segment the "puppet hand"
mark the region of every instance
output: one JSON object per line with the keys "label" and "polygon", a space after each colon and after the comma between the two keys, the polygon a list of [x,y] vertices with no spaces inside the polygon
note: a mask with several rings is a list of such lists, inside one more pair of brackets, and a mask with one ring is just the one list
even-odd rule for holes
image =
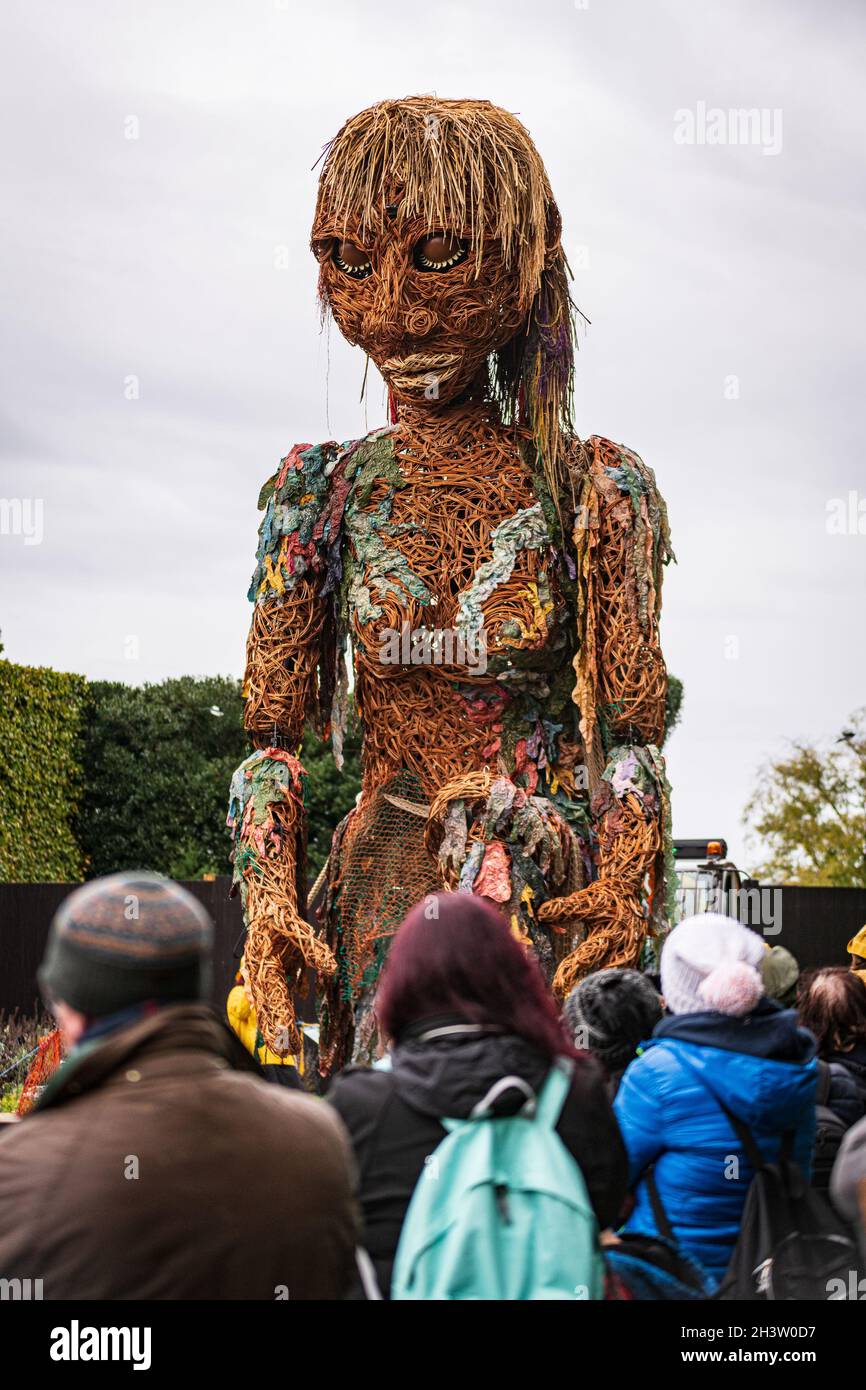
{"label": "puppet hand", "polygon": [[583,925],[586,930],[585,938],[560,963],[553,980],[553,991],[563,998],[584,975],[601,968],[636,966],[644,938],[646,925],[639,897],[631,881],[605,879],[596,881],[564,898],[548,900],[538,908],[538,920],[547,925],[565,927]]}

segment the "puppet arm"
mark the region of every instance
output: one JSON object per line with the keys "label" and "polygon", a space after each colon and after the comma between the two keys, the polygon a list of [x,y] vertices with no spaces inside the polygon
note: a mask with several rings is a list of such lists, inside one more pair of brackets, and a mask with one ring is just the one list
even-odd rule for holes
{"label": "puppet arm", "polygon": [[[667,677],[658,636],[662,568],[672,556],[665,509],[651,472],[634,453],[595,437],[586,443],[576,480],[575,544],[578,562],[580,647],[574,663],[577,677],[573,698],[579,707],[596,849],[597,876],[587,887],[539,906],[538,919],[552,926],[584,927],[584,939],[561,961],[554,980],[555,991],[564,996],[583,975],[596,968],[637,965],[646,933],[663,921],[666,906],[664,889],[669,827],[668,791],[660,749],[664,731]],[[650,887],[649,924],[644,908],[644,890],[648,878]]]}
{"label": "puppet arm", "polygon": [[233,839],[234,882],[240,889],[247,931],[244,954],[259,1028],[268,1046],[281,1055],[300,1051],[301,1041],[294,1008],[294,995],[305,993],[309,968],[326,977],[336,969],[333,954],[305,918],[305,860],[306,856],[305,773],[298,756],[306,721],[329,697],[334,678],[335,658],[330,600],[322,594],[322,559],[315,529],[327,499],[324,465],[331,457],[324,449],[301,445],[291,452],[261,494],[260,505],[266,512],[261,525],[257,568],[249,595],[255,603],[247,645],[244,724],[257,748],[232,776],[228,820]]}

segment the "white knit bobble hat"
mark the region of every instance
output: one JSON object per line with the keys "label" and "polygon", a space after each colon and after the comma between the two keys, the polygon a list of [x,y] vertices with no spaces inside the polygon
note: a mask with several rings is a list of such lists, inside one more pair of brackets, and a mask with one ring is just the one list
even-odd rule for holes
{"label": "white knit bobble hat", "polygon": [[664,944],[661,960],[661,987],[667,1008],[677,1015],[712,1010],[733,1016],[742,1016],[754,1008],[763,994],[763,983],[758,967],[765,953],[765,946],[760,936],[734,919],[713,912],[686,918],[672,930]]}

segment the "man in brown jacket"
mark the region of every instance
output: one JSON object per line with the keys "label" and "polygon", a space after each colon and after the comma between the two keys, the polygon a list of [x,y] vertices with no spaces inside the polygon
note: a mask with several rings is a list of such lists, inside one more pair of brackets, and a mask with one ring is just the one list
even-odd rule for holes
{"label": "man in brown jacket", "polygon": [[122,874],[86,885],[66,899],[53,923],[39,979],[64,1033],[69,1054],[29,1117],[0,1130],[0,1279],[41,1281],[44,1299],[334,1299],[342,1296],[353,1271],[356,1231],[353,1162],[343,1128],[331,1107],[310,1097],[266,1083],[240,1043],[201,1000],[207,992],[212,926],[202,906],[179,886],[151,874]]}

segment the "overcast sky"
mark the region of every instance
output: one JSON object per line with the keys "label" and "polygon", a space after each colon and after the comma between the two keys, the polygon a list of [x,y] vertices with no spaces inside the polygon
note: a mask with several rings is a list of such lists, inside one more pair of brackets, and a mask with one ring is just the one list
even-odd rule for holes
{"label": "overcast sky", "polygon": [[[653,467],[668,502],[678,563],[667,572],[662,636],[669,668],[685,681],[685,718],[668,746],[677,835],[722,835],[747,864],[741,815],[759,763],[795,737],[831,740],[866,698],[864,620],[865,534],[828,532],[828,503],[864,499],[864,12],[859,0],[726,0],[531,0],[472,0],[472,4],[265,0],[7,0],[3,7],[2,140],[3,409],[0,497],[43,502],[42,544],[0,534],[2,635],[8,659],[134,682],[180,675],[241,672],[260,485],[294,442],[353,437],[385,421],[380,380],[359,404],[363,356],[318,329],[314,263],[307,248],[319,151],[348,115],[379,99],[423,92],[487,98],[519,114],[544,156],[562,213],[578,303],[593,323],[580,342],[577,429],[628,443]],[[751,143],[706,143],[713,109],[763,111],[763,135]]]}

